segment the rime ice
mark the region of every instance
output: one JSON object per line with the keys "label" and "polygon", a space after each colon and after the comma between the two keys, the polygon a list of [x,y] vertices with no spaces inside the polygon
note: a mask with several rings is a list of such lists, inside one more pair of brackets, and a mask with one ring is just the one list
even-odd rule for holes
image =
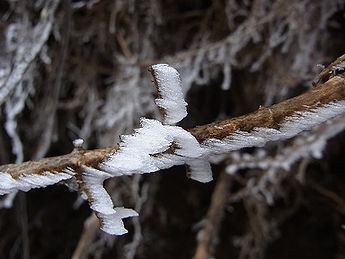
{"label": "rime ice", "polygon": [[[187,131],[177,126],[164,125],[158,121],[147,119],[141,119],[141,128],[137,129],[133,135],[123,136],[119,150],[108,158],[108,160],[101,164],[100,168],[112,174],[128,175],[140,173],[148,173],[171,167],[175,165],[185,164],[191,164],[193,169],[198,164],[194,160],[202,157],[205,152],[193,135]],[[202,178],[202,182],[211,180],[209,166],[203,172],[207,175],[195,177],[195,179]]]}
{"label": "rime ice", "polygon": [[[307,110],[303,112],[298,112],[285,118],[276,129],[258,127],[248,131],[240,131],[232,132],[222,139],[207,139],[201,143],[189,132],[181,127],[170,125],[179,122],[187,115],[186,106],[183,96],[179,74],[174,68],[164,64],[152,66],[152,72],[157,84],[160,97],[156,100],[156,104],[164,110],[164,119],[163,123],[157,120],[141,118],[141,126],[131,135],[123,136],[119,149],[93,168],[88,166],[77,166],[82,171],[80,188],[86,193],[91,209],[95,211],[101,222],[101,229],[110,234],[121,235],[126,233],[122,219],[139,215],[134,210],[114,207],[113,201],[103,186],[104,180],[116,176],[149,173],[172,167],[172,166],[186,164],[189,168],[188,176],[192,179],[202,182],[208,182],[212,180],[212,173],[209,158],[213,155],[226,153],[247,147],[262,146],[271,141],[283,140],[294,136],[302,131],[311,129],[330,119],[345,113],[345,101],[338,101]],[[75,173],[71,168],[67,168],[60,172],[45,172],[41,174],[23,174],[15,179],[8,173],[0,171],[0,195],[9,193],[18,190],[28,191],[32,188],[44,187],[73,177]],[[233,165],[227,168],[228,173],[235,173],[239,168],[258,166],[264,168],[269,167],[269,161],[252,164],[244,159],[242,164]],[[302,147],[299,153],[293,153],[283,159],[278,166],[286,168],[305,151]],[[326,139],[321,139],[314,143],[312,150],[307,151],[319,158]],[[331,136],[344,129],[344,123],[329,132],[327,136]],[[73,142],[76,148],[82,145],[82,140],[77,140]],[[226,85],[230,84],[230,79],[226,79]]]}
{"label": "rime ice", "polygon": [[177,70],[166,64],[158,64],[152,66],[153,75],[157,83],[158,91],[160,96],[154,101],[158,106],[164,110],[164,124],[175,124],[182,120],[183,118],[187,116],[187,112],[186,108],[187,104],[184,100],[182,89],[180,76]]}
{"label": "rime ice", "polygon": [[189,168],[188,177],[194,180],[204,183],[209,182],[213,180],[212,174],[212,170],[210,164],[207,160],[203,159],[195,159],[188,162],[187,163],[187,164]]}
{"label": "rime ice", "polygon": [[285,120],[281,122],[279,129],[265,128],[254,128],[251,132],[237,131],[221,140],[217,139],[209,139],[203,142],[201,146],[206,149],[208,154],[214,154],[228,152],[241,149],[247,147],[262,146],[271,141],[283,140],[291,138],[305,130],[309,130],[332,118],[341,115],[345,112],[345,101],[339,101],[328,104],[303,112],[298,112],[289,117],[285,118]]}
{"label": "rime ice", "polygon": [[91,204],[90,208],[95,211],[101,222],[101,229],[109,234],[116,235],[120,235],[124,234],[128,232],[124,227],[122,219],[129,217],[138,216],[138,213],[131,209],[119,208],[114,208],[114,206],[110,196],[104,188],[103,185],[104,180],[109,179],[112,175],[96,169],[88,167],[83,167],[83,180],[90,204]]}
{"label": "rime ice", "polygon": [[31,189],[44,187],[55,184],[63,180],[71,179],[74,174],[72,170],[66,168],[65,172],[53,173],[49,172],[45,172],[41,174],[27,174],[22,175],[15,179],[11,175],[7,173],[0,172],[0,195],[7,194],[17,190],[25,191],[29,191]]}
{"label": "rime ice", "polygon": [[123,207],[118,207],[113,210],[116,211],[112,214],[103,214],[101,215],[97,213],[97,214],[101,221],[101,229],[109,234],[114,235],[122,235],[128,233],[124,226],[122,219],[130,217],[138,216],[137,212],[131,209],[121,208]]}

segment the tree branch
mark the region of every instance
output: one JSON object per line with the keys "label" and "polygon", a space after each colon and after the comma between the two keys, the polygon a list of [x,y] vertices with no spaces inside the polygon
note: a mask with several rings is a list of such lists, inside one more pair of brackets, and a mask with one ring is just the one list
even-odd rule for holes
{"label": "tree branch", "polygon": [[[345,100],[345,78],[341,76],[334,76],[324,83],[313,87],[308,91],[301,95],[287,100],[269,107],[260,107],[257,111],[238,117],[193,128],[188,130],[197,140],[201,143],[210,138],[222,139],[239,130],[249,132],[256,128],[271,128],[278,129],[280,123],[290,116],[298,112],[305,112],[330,103],[337,101]],[[35,161],[30,161],[20,164],[9,164],[0,166],[0,172],[4,172],[10,174],[15,179],[24,174],[41,174],[44,172],[59,172],[66,168],[78,169],[82,166],[98,167],[96,166],[106,159],[108,155],[112,154],[117,151],[117,146],[101,149],[89,150],[79,149],[75,149],[70,153],[65,155],[47,158],[43,158]]]}
{"label": "tree branch", "polygon": [[188,130],[198,139],[199,143],[211,138],[222,139],[237,131],[244,131],[249,132],[256,128],[268,128],[279,129],[281,123],[289,117],[296,113],[309,111],[323,105],[337,101],[344,100],[345,96],[345,78],[338,76],[334,76],[326,82],[312,88],[308,91],[301,95],[287,100],[269,107],[260,107],[257,111],[238,117],[198,127]]}
{"label": "tree branch", "polygon": [[187,115],[186,108],[187,103],[183,100],[181,81],[177,70],[166,64],[152,66],[150,70],[159,94],[159,98],[155,100],[163,112],[163,123],[157,120],[141,119],[141,127],[135,130],[135,134],[125,136],[119,146],[93,150],[84,150],[79,145],[79,141],[75,141],[75,148],[70,154],[33,161],[29,161],[19,165],[11,164],[0,166],[0,194],[4,194],[19,190],[27,191],[33,188],[43,187],[57,183],[63,180],[71,180],[85,193],[90,204],[90,208],[94,210],[101,221],[101,229],[110,234],[121,235],[127,232],[122,221],[123,218],[138,216],[136,211],[125,208],[115,208],[111,198],[102,185],[104,180],[116,176],[149,173],[154,172],[177,165],[186,164],[189,168],[188,176],[192,179],[202,182],[208,182],[212,180],[212,172],[208,158],[215,154],[223,154],[246,147],[262,146],[271,141],[282,140],[293,137],[305,130],[309,130],[328,120],[338,116],[343,116],[345,112],[345,92],[344,61],[340,59],[331,65],[331,69],[327,68],[323,71],[322,80],[317,83],[308,91],[301,95],[268,107],[261,107],[255,112],[235,118],[194,128],[187,131],[180,127],[171,125],[180,121]]}

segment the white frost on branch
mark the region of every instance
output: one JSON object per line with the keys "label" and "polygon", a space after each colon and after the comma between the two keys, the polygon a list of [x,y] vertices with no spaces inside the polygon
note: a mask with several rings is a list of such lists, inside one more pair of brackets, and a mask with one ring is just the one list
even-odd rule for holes
{"label": "white frost on branch", "polygon": [[241,169],[252,168],[268,169],[273,168],[289,170],[291,166],[298,160],[303,157],[312,157],[318,159],[322,158],[322,153],[328,140],[341,132],[345,129],[345,119],[341,117],[329,121],[327,124],[322,126],[308,136],[303,136],[296,138],[292,144],[284,148],[281,153],[280,153],[274,157],[269,157],[263,149],[253,155],[247,154],[248,153],[241,155],[235,152],[231,157],[232,161],[226,169],[226,172],[230,174],[234,174]]}
{"label": "white frost on branch", "polygon": [[89,199],[90,203],[90,208],[93,210],[102,214],[109,214],[114,213],[113,204],[111,198],[104,188],[103,185],[103,181],[113,176],[109,174],[90,167],[83,167],[83,171],[82,180],[85,186],[84,186],[87,196],[90,196],[91,199]]}
{"label": "white frost on branch", "polygon": [[128,135],[123,137],[118,151],[107,158],[107,160],[100,165],[100,169],[115,175],[127,175],[149,173],[154,172],[171,167],[175,165],[188,164],[191,170],[190,177],[201,182],[207,182],[213,179],[208,159],[211,155],[239,150],[246,147],[263,146],[268,142],[272,141],[283,140],[290,138],[305,130],[309,130],[318,125],[345,112],[345,101],[338,101],[318,107],[309,111],[302,112],[298,112],[287,118],[281,123],[278,129],[268,128],[254,128],[251,132],[239,131],[235,132],[224,139],[209,139],[200,144],[195,137],[185,130],[176,126],[164,125],[157,120],[141,119],[141,128],[137,129],[133,135]]}
{"label": "white frost on branch", "polygon": [[131,209],[119,208],[114,208],[112,200],[110,196],[105,189],[103,185],[104,180],[114,176],[90,167],[83,167],[83,172],[82,179],[84,184],[84,188],[89,199],[91,209],[94,210],[101,221],[101,229],[109,234],[116,235],[120,235],[124,234],[128,232],[124,227],[122,219],[124,218],[138,216],[138,213]]}
{"label": "white frost on branch", "polygon": [[[176,126],[164,125],[159,121],[147,119],[141,119],[141,128],[135,130],[135,134],[124,136],[123,135],[119,150],[115,153],[109,156],[107,160],[100,165],[100,169],[115,175],[127,175],[149,173],[164,169],[169,168],[175,165],[188,164],[194,165],[197,162],[191,162],[196,159],[198,160],[204,155],[205,151],[193,135],[180,127]],[[199,176],[195,179],[211,180],[210,171],[205,168],[205,175],[201,177],[199,172],[190,172]]]}
{"label": "white frost on branch", "polygon": [[260,147],[271,141],[283,140],[291,138],[295,136],[299,133],[305,130],[309,130],[332,118],[345,114],[345,101],[338,101],[315,108],[308,111],[298,112],[287,118],[280,124],[278,129],[268,128],[255,128],[250,132],[238,131],[221,140],[212,138],[207,140],[202,143],[202,147],[208,150],[208,155],[224,153],[237,150],[248,147]]}
{"label": "white frost on branch", "polygon": [[338,63],[337,65],[333,66],[333,73],[340,72],[340,71],[344,71],[345,69],[345,61]]}
{"label": "white frost on branch", "polygon": [[[82,172],[81,179],[78,178],[81,188],[87,195],[90,205],[101,221],[101,229],[110,234],[121,235],[128,232],[124,227],[122,219],[139,215],[134,210],[114,207],[111,198],[104,188],[103,183],[107,178],[123,175],[141,174],[154,172],[177,165],[186,164],[190,170],[188,177],[201,182],[208,182],[212,180],[211,166],[208,160],[211,155],[222,154],[247,147],[262,146],[268,142],[290,138],[305,130],[309,130],[330,119],[345,114],[345,101],[337,101],[301,112],[297,112],[285,118],[277,128],[255,128],[249,132],[239,131],[230,134],[224,139],[208,139],[201,143],[189,132],[180,127],[165,124],[178,122],[186,116],[186,104],[183,97],[178,71],[166,65],[157,65],[152,68],[160,96],[157,103],[165,112],[164,124],[156,120],[141,118],[141,126],[131,135],[123,136],[118,150],[109,156],[94,168],[84,166],[80,168]],[[27,191],[32,188],[44,187],[73,177],[75,173],[72,169],[67,168],[62,172],[45,172],[41,174],[24,174],[15,179],[5,172],[0,173],[0,194],[5,194],[17,190]],[[336,134],[341,129],[337,129],[330,134]]]}
{"label": "white frost on branch", "polygon": [[69,179],[73,177],[74,173],[72,169],[67,168],[62,172],[44,172],[41,174],[24,174],[17,177],[19,178],[14,178],[9,174],[5,172],[0,172],[0,195],[7,194],[19,190],[27,192],[31,189],[44,187],[55,184],[63,180]]}
{"label": "white frost on branch", "polygon": [[159,98],[156,99],[155,102],[158,106],[164,110],[164,124],[175,124],[182,120],[183,118],[187,116],[187,112],[186,108],[187,104],[184,99],[184,96],[182,90],[181,79],[179,74],[177,70],[170,66],[166,64],[159,64],[151,66],[153,72],[154,78],[157,83]]}

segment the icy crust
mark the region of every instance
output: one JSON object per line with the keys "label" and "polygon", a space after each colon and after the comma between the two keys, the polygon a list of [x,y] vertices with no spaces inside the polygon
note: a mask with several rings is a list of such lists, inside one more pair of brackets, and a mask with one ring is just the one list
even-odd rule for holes
{"label": "icy crust", "polygon": [[111,198],[103,186],[103,182],[107,179],[114,176],[105,172],[89,167],[83,167],[83,173],[82,177],[84,185],[85,190],[89,199],[90,204],[90,208],[95,211],[97,215],[101,222],[101,229],[109,234],[116,235],[122,235],[128,232],[125,228],[122,219],[130,217],[138,216],[137,212],[131,209],[121,208],[115,208]]}
{"label": "icy crust", "polygon": [[[207,182],[212,180],[212,176],[209,163],[205,160],[204,163],[200,161],[206,150],[202,148],[196,138],[189,132],[177,126],[164,125],[159,121],[148,119],[141,119],[141,128],[137,129],[133,135],[124,136],[117,152],[108,157],[107,161],[103,162],[100,166],[101,169],[115,175],[127,175],[149,173],[168,168],[177,165],[186,164],[190,165],[191,171],[190,176],[194,179],[198,179],[203,182]],[[193,170],[194,168],[203,169],[199,171]]]}
{"label": "icy crust", "polygon": [[238,131],[221,140],[212,138],[207,140],[202,143],[202,147],[208,151],[206,155],[219,154],[237,150],[247,147],[259,147],[264,146],[267,142],[287,139],[295,136],[305,130],[309,130],[330,119],[345,113],[345,101],[338,101],[304,112],[297,112],[281,123],[279,129],[263,128],[256,128],[250,132]]}
{"label": "icy crust", "polygon": [[40,188],[55,184],[63,180],[66,180],[72,178],[74,174],[73,170],[68,168],[61,172],[45,172],[41,174],[24,174],[15,179],[8,173],[0,172],[0,195],[7,194],[16,191],[16,190],[27,191],[34,188]]}
{"label": "icy crust", "polygon": [[159,93],[159,98],[155,99],[155,103],[161,108],[164,109],[164,117],[163,124],[175,124],[182,120],[183,118],[187,116],[187,110],[186,108],[187,104],[184,99],[184,96],[182,90],[181,78],[177,70],[170,66],[166,64],[159,64],[151,66],[157,85]]}

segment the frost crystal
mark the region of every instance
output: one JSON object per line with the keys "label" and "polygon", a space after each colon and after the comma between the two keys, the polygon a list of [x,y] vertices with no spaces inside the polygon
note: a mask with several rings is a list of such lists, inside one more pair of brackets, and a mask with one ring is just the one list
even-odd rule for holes
{"label": "frost crystal", "polygon": [[0,172],[0,195],[7,194],[17,190],[25,191],[29,191],[31,189],[44,187],[55,184],[63,180],[71,179],[74,173],[70,169],[66,169],[65,172],[56,173],[46,172],[39,174],[28,174],[20,175],[17,179],[13,178],[9,173]]}
{"label": "frost crystal", "polygon": [[157,84],[159,94],[159,98],[156,99],[155,102],[158,106],[164,110],[164,124],[175,124],[182,120],[183,118],[187,116],[187,112],[186,108],[187,104],[184,100],[184,96],[182,90],[181,81],[180,76],[177,70],[166,64],[158,64],[152,66],[153,75]]}
{"label": "frost crystal", "polygon": [[305,130],[309,130],[318,125],[345,112],[345,101],[338,101],[310,110],[311,111],[298,112],[291,116],[281,123],[279,129],[263,128],[256,128],[251,131],[252,132],[238,131],[223,139],[208,139],[202,143],[203,148],[207,149],[208,155],[227,152],[241,149],[247,147],[262,146],[271,141],[282,140],[290,138]]}
{"label": "frost crystal", "polygon": [[189,167],[188,177],[192,179],[203,183],[209,182],[213,180],[212,174],[212,170],[210,164],[207,160],[200,159],[196,159],[188,162],[187,164]]}
{"label": "frost crystal", "polygon": [[103,185],[103,181],[111,177],[111,175],[93,168],[89,167],[83,167],[84,174],[83,172],[82,178],[85,188],[87,192],[87,196],[90,196],[90,204],[91,204],[90,208],[95,211],[104,214],[111,214],[115,212],[113,208],[114,207],[111,198],[104,188]]}
{"label": "frost crystal", "polygon": [[[187,131],[177,126],[164,125],[158,121],[147,119],[141,119],[141,128],[137,129],[133,135],[123,136],[119,150],[108,158],[109,159],[100,165],[100,169],[116,175],[126,175],[148,173],[157,171],[161,169],[169,168],[175,165],[180,165],[185,163],[189,164],[193,168],[199,164],[199,169],[201,164],[194,161],[197,158],[201,158],[205,152],[193,135]],[[207,181],[204,179],[210,179],[210,170],[202,170],[207,175],[195,177],[195,179],[202,178],[202,182]],[[204,174],[200,172],[199,174]]]}
{"label": "frost crystal", "polygon": [[113,210],[116,211],[112,214],[96,214],[100,217],[101,223],[101,229],[109,234],[114,235],[122,235],[128,233],[124,226],[122,219],[130,217],[138,216],[137,212],[131,209],[127,209],[122,207],[118,207]]}
{"label": "frost crystal", "polygon": [[129,217],[138,216],[137,212],[131,209],[119,208],[114,208],[114,206],[110,196],[107,192],[103,186],[103,181],[113,176],[109,174],[90,167],[83,167],[83,181],[85,190],[89,201],[91,205],[90,208],[95,211],[97,215],[101,221],[101,229],[109,234],[118,235],[124,234],[128,232],[124,227],[122,219]]}

